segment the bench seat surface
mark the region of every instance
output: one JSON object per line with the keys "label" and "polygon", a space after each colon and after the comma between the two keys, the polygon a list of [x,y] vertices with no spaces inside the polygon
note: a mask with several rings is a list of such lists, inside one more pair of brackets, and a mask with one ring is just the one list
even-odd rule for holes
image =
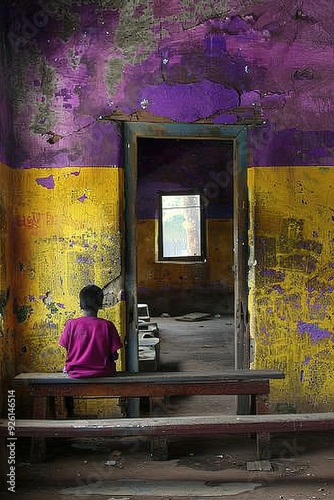
{"label": "bench seat surface", "polygon": [[97,384],[111,384],[146,383],[154,384],[155,383],[178,383],[182,384],[199,382],[197,383],[213,382],[257,380],[276,379],[282,379],[285,377],[284,372],[277,370],[230,370],[221,372],[206,374],[194,372],[168,372],[140,373],[122,372],[118,373],[116,377],[98,377],[74,379],[62,372],[54,373],[22,373],[14,377],[14,381],[18,383],[35,384]]}

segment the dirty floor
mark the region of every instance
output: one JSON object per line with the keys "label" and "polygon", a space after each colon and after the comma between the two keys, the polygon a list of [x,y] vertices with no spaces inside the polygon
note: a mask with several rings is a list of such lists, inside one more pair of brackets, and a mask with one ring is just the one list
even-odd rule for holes
{"label": "dirty floor", "polygon": [[[197,437],[171,440],[170,447],[171,460],[164,462],[156,462],[151,460],[147,438],[129,438],[62,440],[49,440],[48,445],[48,458],[45,464],[29,464],[29,439],[21,439],[17,447],[16,482],[15,493],[1,494],[1,500],[13,498],[25,500],[127,500],[149,500],[162,499],[166,500],[203,499],[309,500],[334,499],[334,434],[318,434],[276,435],[273,439],[273,457],[270,463],[256,463],[254,443],[251,436]],[[227,316],[194,322],[183,322],[170,318],[154,318],[159,323],[161,343],[161,370],[186,371],[199,370],[209,372],[233,367],[233,319]],[[174,414],[212,414],[222,412],[233,413],[237,410],[235,397],[192,397],[188,398],[171,398],[170,411]],[[263,468],[270,466],[271,470],[248,470]]]}

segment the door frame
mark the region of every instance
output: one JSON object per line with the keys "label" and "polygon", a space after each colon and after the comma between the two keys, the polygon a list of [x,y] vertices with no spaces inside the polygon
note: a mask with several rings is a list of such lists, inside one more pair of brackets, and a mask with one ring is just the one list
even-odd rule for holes
{"label": "door frame", "polygon": [[248,201],[247,178],[247,125],[178,124],[173,123],[124,122],[124,186],[125,216],[124,225],[125,235],[124,239],[125,245],[124,257],[125,267],[125,277],[124,282],[126,306],[126,371],[135,372],[139,371],[138,353],[137,316],[137,216],[136,211],[137,189],[137,182],[138,138],[167,139],[219,140],[233,142],[233,236],[234,270],[235,369],[242,369],[249,368],[249,337],[247,265],[248,259]]}

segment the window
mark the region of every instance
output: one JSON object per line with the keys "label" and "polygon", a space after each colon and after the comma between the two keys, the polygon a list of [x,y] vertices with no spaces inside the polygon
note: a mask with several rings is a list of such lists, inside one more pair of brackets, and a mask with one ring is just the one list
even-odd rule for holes
{"label": "window", "polygon": [[158,252],[160,261],[205,261],[205,228],[203,211],[204,205],[202,196],[198,192],[159,193]]}

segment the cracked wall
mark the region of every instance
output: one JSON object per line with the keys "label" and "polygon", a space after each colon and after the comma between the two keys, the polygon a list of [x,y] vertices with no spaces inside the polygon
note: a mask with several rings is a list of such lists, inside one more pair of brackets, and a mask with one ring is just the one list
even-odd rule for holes
{"label": "cracked wall", "polygon": [[[221,124],[242,123],[261,123],[250,134],[250,165],[329,165],[333,163],[333,72],[328,62],[332,56],[334,7],[329,1],[305,0],[301,8],[298,1],[254,0],[215,0],[211,2],[191,2],[187,0],[153,1],[95,1],[27,2],[12,1],[12,19],[7,38],[13,55],[12,68],[12,87],[16,152],[12,167],[62,167],[66,165],[122,165],[121,142],[118,128],[113,119],[147,119],[153,116],[165,121],[188,122],[202,121]],[[108,116],[112,121],[100,120]]]}

